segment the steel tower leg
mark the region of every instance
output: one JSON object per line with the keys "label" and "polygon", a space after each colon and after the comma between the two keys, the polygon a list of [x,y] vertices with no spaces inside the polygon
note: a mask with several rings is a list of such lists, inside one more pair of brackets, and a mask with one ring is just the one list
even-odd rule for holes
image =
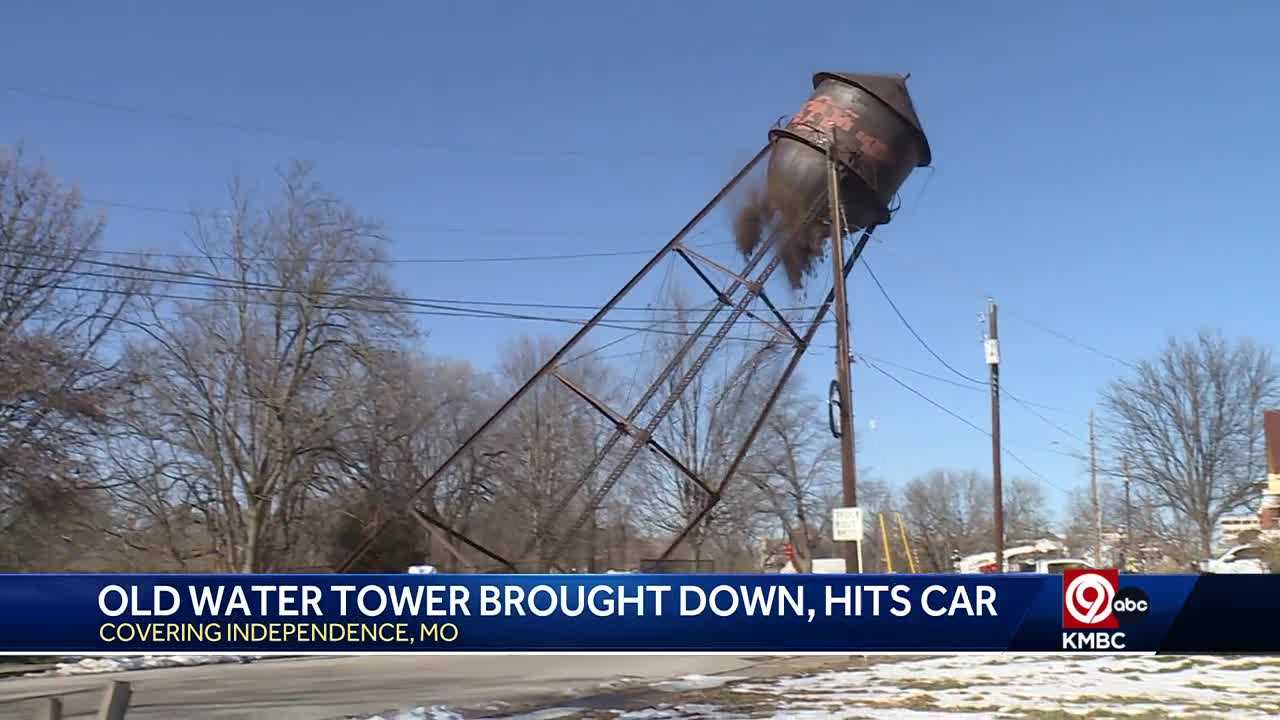
{"label": "steel tower leg", "polygon": [[[578,342],[602,321],[604,317],[670,253],[677,248],[693,227],[703,220],[750,172],[766,156],[772,145],[772,141],[759,150],[683,228],[665,245],[550,358],[505,402],[450,455],[438,469],[420,483],[407,500],[409,505],[452,466],[456,460],[542,378],[548,374]],[[388,520],[376,524],[373,529],[351,554],[336,568],[338,572],[345,572],[362,556],[387,527]]]}
{"label": "steel tower leg", "polygon": [[[806,330],[801,342],[796,347],[787,365],[728,468],[721,482],[702,509],[671,542],[659,559],[668,560],[671,555],[688,536],[706,517],[718,503],[758,434],[763,427],[787,382],[794,372],[833,303],[835,292],[834,286],[828,293]],[[843,269],[844,277],[848,275],[863,251],[873,231],[874,226],[863,232]]]}

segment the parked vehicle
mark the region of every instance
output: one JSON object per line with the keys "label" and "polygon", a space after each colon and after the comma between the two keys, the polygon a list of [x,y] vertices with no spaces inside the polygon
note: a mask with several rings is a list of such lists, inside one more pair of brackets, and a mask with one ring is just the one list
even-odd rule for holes
{"label": "parked vehicle", "polygon": [[[814,574],[843,574],[847,572],[846,562],[844,558],[813,558],[811,564],[811,572]],[[792,574],[797,572],[794,564],[790,561],[778,571],[782,574]]]}
{"label": "parked vehicle", "polygon": [[1085,560],[1077,558],[1055,558],[1051,559],[1042,559],[1020,564],[1017,571],[1022,572],[1044,574],[1063,574],[1065,570],[1094,568],[1093,564]]}
{"label": "parked vehicle", "polygon": [[[1004,554],[1004,571],[1008,572],[1023,563],[1031,563],[1041,559],[1061,557],[1068,549],[1060,542],[1053,539],[1042,539],[1030,544],[1006,548]],[[956,570],[961,573],[992,573],[997,572],[994,552],[989,551],[963,557],[955,560]]]}
{"label": "parked vehicle", "polygon": [[1200,572],[1214,574],[1265,574],[1269,572],[1263,557],[1264,549],[1257,545],[1240,545],[1232,548],[1218,558],[1200,562]]}
{"label": "parked vehicle", "polygon": [[410,574],[434,574],[438,573],[438,569],[432,565],[417,565],[413,566],[410,566],[407,571]]}

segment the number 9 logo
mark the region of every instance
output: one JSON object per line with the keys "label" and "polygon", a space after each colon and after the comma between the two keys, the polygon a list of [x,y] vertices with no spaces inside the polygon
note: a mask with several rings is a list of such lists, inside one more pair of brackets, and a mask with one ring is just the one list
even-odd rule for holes
{"label": "number 9 logo", "polygon": [[1065,607],[1070,617],[1081,624],[1094,625],[1105,622],[1111,615],[1113,611],[1112,603],[1115,596],[1115,589],[1104,576],[1096,574],[1081,574],[1071,580],[1065,591]]}

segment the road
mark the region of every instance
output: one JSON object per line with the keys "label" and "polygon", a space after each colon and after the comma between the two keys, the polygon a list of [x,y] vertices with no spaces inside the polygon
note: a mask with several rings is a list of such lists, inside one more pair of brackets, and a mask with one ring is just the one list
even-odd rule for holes
{"label": "road", "polygon": [[[473,707],[498,702],[518,703],[597,692],[601,684],[624,676],[648,683],[685,675],[741,672],[768,662],[765,658],[711,656],[368,656],[269,660],[247,665],[213,665],[66,677],[18,678],[0,681],[0,719],[31,720],[38,706],[35,701],[8,702],[16,698],[101,688],[111,679],[127,680],[134,688],[127,720],[184,718],[230,720],[234,719],[315,720],[352,716],[365,717],[389,710],[434,705]],[[92,718],[101,693],[87,692],[63,697],[64,718]]]}

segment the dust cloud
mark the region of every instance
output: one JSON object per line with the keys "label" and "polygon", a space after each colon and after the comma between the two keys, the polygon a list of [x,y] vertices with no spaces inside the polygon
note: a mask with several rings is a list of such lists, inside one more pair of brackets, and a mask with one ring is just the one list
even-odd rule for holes
{"label": "dust cloud", "polygon": [[776,249],[792,289],[799,290],[814,273],[826,254],[829,235],[829,224],[825,211],[825,194],[820,198],[803,198],[776,185],[770,186],[760,182],[745,190],[733,220],[733,230],[737,247],[744,255],[750,255],[769,238],[776,238]]}

